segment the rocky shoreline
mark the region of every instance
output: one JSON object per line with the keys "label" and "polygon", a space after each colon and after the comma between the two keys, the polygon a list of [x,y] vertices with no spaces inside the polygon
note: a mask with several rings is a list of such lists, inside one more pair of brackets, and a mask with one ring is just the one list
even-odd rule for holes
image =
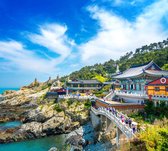
{"label": "rocky shoreline", "polygon": [[78,128],[89,120],[89,113],[88,109],[86,109],[84,105],[85,101],[80,103],[78,100],[62,100],[58,103],[55,103],[55,101],[43,97],[48,90],[48,89],[39,92],[33,90],[25,89],[24,90],[8,92],[5,96],[5,100],[0,103],[0,123],[5,122],[13,121],[17,120],[23,123],[20,127],[11,128],[3,130],[0,130],[0,143],[7,143],[25,140],[38,138],[52,135],[63,134],[68,133]]}
{"label": "rocky shoreline", "polygon": [[[74,147],[80,150],[89,150],[90,148],[94,149],[96,148],[98,149],[103,148],[102,151],[106,151],[106,146],[99,141],[98,140],[98,135],[93,129],[93,128],[89,122],[90,120],[89,109],[88,104],[91,102],[88,100],[81,100],[81,101],[74,99],[62,99],[57,102],[53,99],[46,98],[45,95],[49,88],[44,89],[39,87],[37,81],[27,87],[23,87],[20,91],[10,91],[5,93],[4,96],[5,100],[0,103],[0,123],[4,122],[15,121],[20,121],[22,122],[21,126],[0,130],[0,144],[4,143],[8,143],[21,141],[26,140],[30,140],[53,135],[64,134],[68,134],[67,140],[67,144],[69,144]],[[72,145],[75,143],[77,145]],[[41,85],[44,87],[44,84]]]}

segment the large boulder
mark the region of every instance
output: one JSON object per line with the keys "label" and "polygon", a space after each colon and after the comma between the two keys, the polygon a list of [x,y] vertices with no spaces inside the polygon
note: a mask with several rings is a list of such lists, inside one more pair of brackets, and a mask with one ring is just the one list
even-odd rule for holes
{"label": "large boulder", "polygon": [[22,125],[20,130],[18,131],[23,131],[24,132],[25,131],[29,133],[31,133],[37,137],[44,135],[42,133],[42,124],[38,122],[30,122],[32,123],[27,123]]}

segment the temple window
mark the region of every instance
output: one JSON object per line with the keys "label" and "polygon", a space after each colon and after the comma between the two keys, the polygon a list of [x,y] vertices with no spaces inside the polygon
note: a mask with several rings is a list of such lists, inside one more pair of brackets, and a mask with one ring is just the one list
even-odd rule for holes
{"label": "temple window", "polygon": [[168,92],[168,87],[166,87],[166,92]]}
{"label": "temple window", "polygon": [[159,87],[155,87],[155,91],[160,91],[160,88]]}
{"label": "temple window", "polygon": [[135,89],[134,88],[133,84],[131,84],[130,87],[131,90]]}

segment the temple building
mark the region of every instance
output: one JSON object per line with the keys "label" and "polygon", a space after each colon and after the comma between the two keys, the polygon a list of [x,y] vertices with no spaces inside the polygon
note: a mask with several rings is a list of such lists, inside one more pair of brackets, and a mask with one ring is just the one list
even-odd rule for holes
{"label": "temple building", "polygon": [[154,96],[164,96],[162,97],[167,96],[168,98],[168,77],[163,77],[159,78],[153,81],[148,83],[146,86],[147,95],[150,95],[151,97]]}
{"label": "temple building", "polygon": [[157,64],[152,61],[149,63],[137,66],[133,66],[131,67],[127,70],[122,73],[112,76],[113,80],[118,81],[120,84],[120,92],[118,92],[118,96],[120,97],[127,102],[135,102],[135,101],[139,102],[143,102],[144,98],[148,95],[146,89],[146,84],[157,79],[162,77],[163,76],[168,76],[168,71],[165,71],[160,68]]}
{"label": "temple building", "polygon": [[72,81],[68,81],[66,84],[66,88],[67,88],[69,92],[74,92],[76,91],[84,93],[89,92],[92,90],[98,90],[102,88],[102,83],[97,80],[74,80]]}

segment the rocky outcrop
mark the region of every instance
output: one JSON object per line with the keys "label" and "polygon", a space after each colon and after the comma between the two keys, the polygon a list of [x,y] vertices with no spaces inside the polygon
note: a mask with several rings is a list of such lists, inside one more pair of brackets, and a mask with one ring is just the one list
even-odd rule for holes
{"label": "rocky outcrop", "polygon": [[0,105],[0,123],[8,122],[9,121],[13,121],[17,120],[22,121],[24,120],[24,116],[22,115],[25,111],[26,110],[17,106],[4,105]]}
{"label": "rocky outcrop", "polygon": [[18,91],[14,91],[6,92],[4,96],[5,100],[0,103],[0,122],[4,122],[9,121],[18,120],[23,122],[23,126],[19,127],[11,129],[12,128],[0,132],[0,143],[18,141],[26,139],[32,139],[50,135],[68,133],[77,128],[82,124],[86,123],[89,119],[89,113],[88,109],[86,109],[84,105],[86,102],[85,100],[81,101],[77,100],[62,100],[58,103],[54,103],[54,101],[49,101],[44,96],[48,90],[48,86],[54,82],[50,79],[46,82],[40,84],[36,79],[30,86],[21,88],[22,89]]}
{"label": "rocky outcrop", "polygon": [[37,122],[33,122],[29,123],[23,124],[19,130],[19,131],[24,132],[30,133],[29,132],[33,134],[34,134],[35,137],[41,136],[42,134],[42,124]]}
{"label": "rocky outcrop", "polygon": [[[72,104],[68,106],[67,100],[63,100],[63,101],[58,103],[58,104],[49,103],[45,102],[45,104],[40,104],[37,108],[33,109],[33,108],[25,110],[23,111],[26,111],[21,113],[19,117],[24,116],[23,120],[22,118],[23,124],[20,128],[13,129],[11,132],[10,129],[4,133],[0,133],[0,141],[1,143],[6,142],[19,141],[25,139],[32,139],[50,135],[60,134],[64,133],[68,133],[79,127],[82,124],[87,122],[89,118],[89,113],[87,109],[86,110],[83,104],[85,102],[80,102],[76,100],[73,100]],[[26,105],[21,104],[23,105],[18,106],[18,108],[22,108]],[[5,133],[7,135],[4,137]]]}
{"label": "rocky outcrop", "polygon": [[59,150],[55,147],[53,147],[48,150],[49,151],[55,151]]}

